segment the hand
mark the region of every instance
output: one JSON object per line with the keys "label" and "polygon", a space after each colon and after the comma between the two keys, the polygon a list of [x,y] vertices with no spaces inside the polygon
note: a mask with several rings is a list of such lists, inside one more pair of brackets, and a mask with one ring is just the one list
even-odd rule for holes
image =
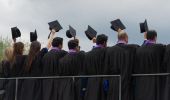
{"label": "hand", "polygon": [[96,43],[96,37],[95,37],[92,39],[93,43]]}
{"label": "hand", "polygon": [[144,32],[144,39],[147,39],[147,32]]}
{"label": "hand", "polygon": [[118,32],[118,34],[121,30],[122,31],[119,27]]}
{"label": "hand", "polygon": [[48,39],[47,48],[49,49],[51,47],[52,41],[54,37],[56,32],[55,29],[52,29],[50,35]]}
{"label": "hand", "polygon": [[53,35],[56,33],[55,29],[52,29],[51,31],[51,35],[52,33]]}

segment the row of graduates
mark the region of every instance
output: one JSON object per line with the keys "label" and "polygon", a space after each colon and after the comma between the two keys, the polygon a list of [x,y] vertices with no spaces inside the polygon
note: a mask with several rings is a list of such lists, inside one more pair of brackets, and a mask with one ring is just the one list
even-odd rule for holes
{"label": "row of graduates", "polygon": [[[76,78],[73,80],[72,78],[50,79],[23,79],[18,81],[18,87],[17,100],[110,100],[114,99],[117,100],[120,98],[118,93],[121,93],[121,100],[169,100],[169,76],[159,76],[131,77],[131,73],[140,74],[163,73],[169,72],[169,66],[170,56],[169,58],[170,49],[169,45],[167,46],[160,44],[156,44],[157,33],[153,30],[150,30],[145,33],[146,39],[141,47],[134,44],[128,44],[128,36],[126,32],[120,29],[118,31],[118,40],[117,45],[111,47],[107,47],[107,41],[108,37],[104,34],[98,35],[96,40],[94,36],[93,39],[96,43],[96,44],[91,51],[87,52],[80,51],[79,41],[78,39],[70,40],[68,44],[69,51],[67,52],[62,49],[63,38],[59,37],[54,37],[57,31],[52,30],[48,40],[47,47],[42,49],[41,48],[41,44],[37,41],[31,42],[30,50],[28,55],[23,55],[24,45],[22,42],[18,42],[14,43],[13,48],[7,48],[5,51],[6,58],[2,62],[2,77],[28,77],[51,76],[67,76],[90,75],[121,75],[121,91],[119,91],[119,77],[90,78]],[[3,95],[4,100],[14,100],[15,96],[15,80],[1,80],[1,89],[4,89],[5,91]]]}

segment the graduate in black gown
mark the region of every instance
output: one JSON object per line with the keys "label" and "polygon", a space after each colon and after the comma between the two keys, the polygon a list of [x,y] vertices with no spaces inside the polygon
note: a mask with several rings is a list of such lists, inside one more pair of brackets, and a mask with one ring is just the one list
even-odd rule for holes
{"label": "graduate in black gown", "polygon": [[[104,66],[105,54],[107,47],[107,43],[108,37],[106,35],[102,34],[100,35],[98,35],[96,39],[96,46],[94,46],[92,50],[86,53],[84,65],[83,72],[86,75],[100,75],[104,74]],[[101,94],[102,78],[88,78],[87,87],[85,95],[85,100],[100,100],[101,98]]]}
{"label": "graduate in black gown", "polygon": [[[116,100],[120,99],[119,96],[121,94],[121,99],[124,100],[124,99],[129,100],[131,99],[131,74],[133,66],[135,52],[138,45],[133,45],[135,44],[130,45],[126,44],[128,43],[128,36],[124,29],[126,29],[125,25],[122,23],[120,19],[118,19],[111,22],[111,29],[112,29],[118,33],[117,36],[118,40],[116,45],[112,47],[110,47],[107,51],[106,56],[107,54],[106,58],[105,62],[106,62],[105,66],[106,70],[106,74],[116,74],[121,75],[121,80],[120,79],[119,77],[113,77],[109,79],[109,88],[107,93],[105,90],[105,99],[107,96],[107,99],[116,99]],[[119,91],[120,81],[121,81],[121,92]]]}
{"label": "graduate in black gown", "polygon": [[[46,54],[45,55],[43,58],[42,62],[43,66],[42,72],[43,74],[41,75],[46,76],[58,76],[59,74],[59,62],[60,58],[64,57],[67,53],[66,51],[62,50],[63,44],[63,38],[57,37],[55,37],[52,42],[52,47],[50,51]],[[43,79],[43,91],[42,89],[43,95],[42,93],[43,97],[43,100],[55,100],[57,99],[58,79]]]}
{"label": "graduate in black gown", "polygon": [[[114,75],[121,75],[121,79],[120,81],[120,77],[116,77],[108,78],[108,82],[109,86],[108,85],[108,90],[105,89],[104,95],[104,99],[110,100],[114,99],[115,100],[119,100],[119,98],[120,90],[119,92],[120,82],[121,80],[121,98],[122,100],[126,99],[127,100],[131,100],[131,94],[132,96],[131,87],[131,75],[134,61],[136,48],[139,46],[137,45],[131,45],[127,44],[128,42],[128,37],[127,33],[123,30],[120,29],[119,28],[117,38],[118,36],[118,41],[116,45],[111,47],[107,49],[105,63],[105,74]],[[104,82],[105,84],[107,80],[105,78]]]}
{"label": "graduate in black gown", "polygon": [[[80,75],[80,74],[83,66],[85,54],[82,50],[81,52],[79,46],[79,42],[76,38],[75,40],[70,40],[68,43],[68,47],[69,49],[68,54],[64,56],[64,57],[60,59],[59,64],[59,75],[64,76],[75,76]],[[68,78],[66,79],[60,79],[59,83],[58,98],[58,100],[78,100],[82,99],[80,97],[80,91],[79,84],[78,87],[76,83],[80,81],[79,78],[75,78],[75,80],[71,79],[73,78]],[[74,88],[74,84],[75,82],[75,86]]]}
{"label": "graduate in black gown", "polygon": [[13,58],[12,60],[13,55],[12,57],[13,53],[13,48],[11,47],[7,47],[5,50],[4,55],[5,55],[4,59],[3,59],[1,64],[2,66],[2,77],[10,77],[11,75],[10,76],[11,72],[10,73],[12,66],[12,62]]}
{"label": "graduate in black gown", "polygon": [[[10,76],[8,77],[19,77],[21,76],[22,68],[23,68],[26,57],[26,55],[23,55],[24,49],[24,44],[21,42],[16,42],[15,44],[14,42],[13,49],[13,53],[12,62],[12,66],[10,70],[10,74],[9,74]],[[16,80],[9,80],[9,85],[8,85],[10,89],[10,94],[11,92],[14,96],[10,98],[15,99],[16,93],[15,94],[16,90]]]}
{"label": "graduate in black gown", "polygon": [[[9,58],[5,60],[4,59],[3,66],[3,77],[15,77],[20,75],[20,72],[25,60],[25,56],[23,54],[24,48],[24,44],[21,42],[16,42],[16,38],[20,37],[21,36],[21,32],[20,31],[17,27],[15,27],[11,28],[13,42],[15,42],[11,45],[13,46],[11,50],[10,46],[7,51],[5,51],[6,58]],[[14,80],[8,80],[5,82],[6,86],[5,91],[5,96],[4,100],[14,100],[15,98],[16,81]]]}
{"label": "graduate in black gown", "polygon": [[11,70],[12,75],[9,77],[17,77],[21,76],[21,74],[24,64],[26,57],[26,55],[23,55],[24,49],[24,44],[21,42],[18,42],[14,43],[13,49],[14,47],[13,52],[13,60],[12,65],[13,63],[12,68],[12,72]]}
{"label": "graduate in black gown", "polygon": [[[165,49],[163,45],[161,44],[156,44],[157,34],[157,32],[153,30],[149,30],[147,33],[147,40],[144,45],[137,49],[136,54],[136,59],[135,63],[134,72],[136,74],[148,74],[157,73],[161,73],[161,70],[163,70],[162,64],[163,60],[164,52]],[[134,89],[134,100],[162,100],[160,91],[162,88],[161,84],[162,84],[161,80],[163,80],[158,76],[141,76],[139,77],[133,77],[135,84],[133,91]]]}
{"label": "graduate in black gown", "polygon": [[[1,96],[2,100],[14,100],[15,98],[15,80],[0,80],[0,86]],[[1,64],[2,68],[2,77],[3,77],[7,78],[11,76],[12,61],[13,49],[12,47],[7,47],[5,50],[4,55],[4,59],[3,59]]]}
{"label": "graduate in black gown", "polygon": [[[55,31],[52,31],[48,40],[48,43],[46,48],[41,49],[41,45],[37,40],[37,36],[36,32],[34,33],[31,32],[31,43],[32,41],[30,48],[29,53],[26,59],[24,66],[22,70],[22,76],[25,77],[37,77],[41,76],[42,72],[42,59],[44,55],[48,52],[48,50],[51,46],[51,41],[53,38],[55,34]],[[22,79],[24,80],[19,80],[19,86],[18,100],[42,100],[42,94],[41,96],[42,88],[42,83],[41,79]]]}
{"label": "graduate in black gown", "polygon": [[[12,50],[12,54],[11,54],[9,58],[8,56],[8,60],[4,60],[2,63],[3,71],[3,77],[16,77],[17,75],[21,75],[20,74],[21,69],[19,68],[22,68],[25,60],[25,56],[23,56],[24,44],[21,42],[14,42]],[[14,100],[15,98],[15,97],[16,81],[14,80],[9,80],[5,81],[6,86],[5,87],[5,95],[4,99],[7,100]]]}

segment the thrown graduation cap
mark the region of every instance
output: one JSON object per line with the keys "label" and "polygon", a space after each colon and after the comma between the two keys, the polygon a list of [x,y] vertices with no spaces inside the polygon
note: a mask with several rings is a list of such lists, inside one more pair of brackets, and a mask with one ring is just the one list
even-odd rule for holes
{"label": "thrown graduation cap", "polygon": [[92,40],[95,36],[96,38],[97,33],[92,27],[88,25],[88,28],[85,32],[86,35],[89,40]]}
{"label": "thrown graduation cap", "polygon": [[[62,29],[63,29],[59,22],[56,20],[48,23],[49,24],[49,28],[50,30],[55,29],[56,33],[57,32]],[[51,33],[50,33],[48,37],[49,38]]]}
{"label": "thrown graduation cap", "polygon": [[76,30],[72,27],[69,25],[69,30],[66,31],[66,35],[69,39],[70,38],[74,37],[75,39],[76,34]]}
{"label": "thrown graduation cap", "polygon": [[37,31],[35,30],[34,32],[30,32],[30,42],[36,41],[37,39]]}
{"label": "thrown graduation cap", "polygon": [[112,26],[111,24],[111,29],[115,30],[113,31],[118,31],[119,29],[123,30],[127,28],[123,25],[123,24],[120,19],[115,19],[117,20],[111,21]]}
{"label": "thrown graduation cap", "polygon": [[21,34],[20,30],[16,27],[12,27],[11,29],[12,35],[13,40],[14,39],[20,37],[21,35]]}
{"label": "thrown graduation cap", "polygon": [[62,29],[63,29],[59,22],[56,20],[48,23],[49,24],[49,28],[50,30],[55,29],[56,31],[57,32]]}
{"label": "thrown graduation cap", "polygon": [[145,20],[144,23],[140,23],[140,29],[141,33],[147,32],[149,29],[147,24],[147,20]]}

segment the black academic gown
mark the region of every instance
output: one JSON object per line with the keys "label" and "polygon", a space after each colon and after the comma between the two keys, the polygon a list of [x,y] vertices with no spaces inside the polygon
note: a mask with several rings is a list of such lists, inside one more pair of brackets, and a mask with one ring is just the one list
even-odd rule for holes
{"label": "black academic gown", "polygon": [[[62,76],[76,76],[80,75],[80,74],[82,70],[83,65],[85,56],[85,53],[81,51],[82,52],[76,53],[68,53],[67,55],[60,59],[59,66],[59,74]],[[80,85],[81,80],[80,80],[81,78],[68,78],[64,79],[60,79],[59,84],[58,95],[59,93],[57,100],[82,100],[81,96],[80,87],[81,83]]]}
{"label": "black academic gown", "polygon": [[[164,59],[163,65],[164,69],[164,73],[167,72],[165,73],[170,73],[170,44],[166,46],[165,54]],[[164,91],[164,93],[162,90],[163,96],[162,95],[163,99],[161,100],[169,100],[170,98],[170,76],[169,74],[166,78],[166,80],[163,85],[165,85],[164,89],[163,87]]]}
{"label": "black academic gown", "polygon": [[[12,67],[10,73],[11,76],[8,77],[21,77],[22,76],[21,72],[22,74],[22,71],[24,64],[25,61],[27,56],[25,55],[17,55],[15,58],[15,60],[12,65]],[[11,81],[8,86],[10,87],[8,88],[11,88],[13,92],[13,93],[17,94],[15,93],[16,91],[16,80],[9,80]],[[18,86],[20,85],[18,82]],[[19,87],[17,88],[19,91]],[[21,91],[16,92],[18,93]],[[14,97],[13,99],[15,99]]]}
{"label": "black academic gown", "polygon": [[[1,96],[2,96],[2,100],[15,100],[15,82],[17,81],[13,80],[0,80],[0,88],[1,92],[5,91],[4,92]],[[11,65],[9,61],[7,61],[3,60],[1,64],[2,66],[2,77],[5,78],[11,77]]]}
{"label": "black academic gown", "polygon": [[[104,73],[105,55],[107,48],[103,48],[97,47],[99,48],[94,48],[90,51],[86,53],[84,65],[83,72],[86,75],[103,75]],[[83,90],[87,90],[86,91],[84,94],[84,100],[101,100],[102,86],[102,78],[87,78],[89,79],[81,82],[83,82],[87,83],[87,88],[85,83],[83,88]],[[83,83],[82,84],[83,86]]]}
{"label": "black academic gown", "polygon": [[[120,81],[120,77],[116,77],[108,78],[109,84],[109,88],[107,93],[105,89],[105,96],[104,100],[119,100],[120,88],[120,84],[121,86],[121,99],[124,100],[131,100],[132,97],[130,96],[132,95],[131,88],[131,77],[132,69],[134,65],[133,65],[135,57],[136,48],[140,47],[137,45],[132,45],[120,44],[116,44],[118,45],[108,48],[106,55],[105,64],[105,74],[114,75],[121,75],[121,79]],[[121,80],[121,85],[120,83]],[[105,79],[104,81],[106,81]]]}
{"label": "black academic gown", "polygon": [[[159,73],[163,70],[162,65],[161,67],[163,61],[164,51],[165,49],[163,45],[159,44],[146,44],[148,45],[141,46],[141,47],[137,49],[136,56],[136,61],[134,69],[134,73],[137,74],[144,74]],[[135,84],[133,89],[134,93],[134,100],[161,100],[160,91],[161,87],[160,86],[160,77],[158,76],[142,76],[138,77],[133,77],[133,80],[134,84]]]}
{"label": "black academic gown", "polygon": [[[59,74],[59,66],[58,68],[59,63],[59,59],[63,57],[67,54],[67,52],[62,50],[53,50],[53,49],[49,51],[43,58],[43,76],[58,76]],[[41,85],[43,85],[42,89],[43,87],[42,93],[43,97],[42,100],[57,100],[57,96],[58,84],[58,80],[60,79],[43,79],[43,84]]]}
{"label": "black academic gown", "polygon": [[15,57],[15,61],[13,63],[11,72],[11,76],[9,77],[18,77],[22,76],[22,70],[27,56],[25,55],[18,55]]}
{"label": "black academic gown", "polygon": [[[17,95],[18,99],[16,100],[42,100],[42,94],[41,96],[42,88],[42,80],[40,79],[22,79],[24,80],[19,80],[18,91],[18,97]],[[37,77],[41,76],[42,72],[42,59],[44,55],[48,52],[48,49],[44,48],[43,48],[33,60],[32,64],[31,65],[31,69],[28,71],[27,72],[23,66],[22,75],[24,77]],[[28,63],[28,58],[27,56],[25,63],[24,67],[25,66],[26,66],[27,61]]]}
{"label": "black academic gown", "polygon": [[[22,70],[26,57],[25,55],[18,55],[15,57],[15,61],[10,65],[12,66],[8,66],[11,64],[8,63],[7,62],[4,66],[4,77],[20,77],[21,75]],[[5,94],[7,95],[5,96],[6,98],[4,99],[9,100],[15,100],[16,92],[15,94],[16,90],[16,80],[10,80],[12,79],[8,80],[6,87],[5,91],[6,90]]]}

